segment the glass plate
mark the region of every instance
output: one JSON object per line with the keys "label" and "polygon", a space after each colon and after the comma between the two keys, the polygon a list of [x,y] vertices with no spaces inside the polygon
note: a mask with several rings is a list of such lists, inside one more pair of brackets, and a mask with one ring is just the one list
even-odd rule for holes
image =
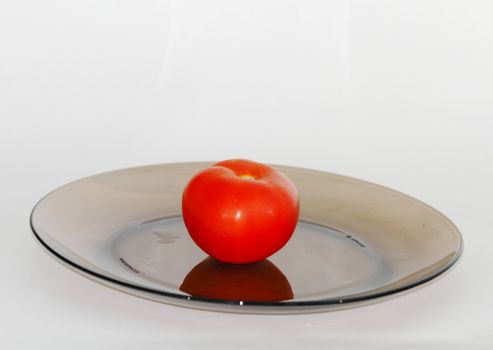
{"label": "glass plate", "polygon": [[184,306],[218,311],[260,313],[297,313],[322,311],[366,304],[419,285],[440,275],[456,262],[462,252],[462,238],[457,228],[446,217],[420,201],[387,188],[348,177],[300,168],[276,166],[294,182],[299,190],[301,205],[300,220],[292,238],[284,248],[263,262],[241,266],[222,264],[208,257],[191,240],[181,219],[181,193],[190,176],[211,164],[198,162],[156,165],[113,171],[81,179],[56,189],[40,200],[31,213],[31,226],[35,236],[48,251],[67,266],[84,275],[124,292],[161,302]]}

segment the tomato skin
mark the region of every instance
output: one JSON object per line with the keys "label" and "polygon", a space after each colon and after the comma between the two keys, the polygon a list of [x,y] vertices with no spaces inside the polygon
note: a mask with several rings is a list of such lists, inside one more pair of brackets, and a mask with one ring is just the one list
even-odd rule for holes
{"label": "tomato skin", "polygon": [[286,176],[270,166],[242,159],[234,159],[220,162],[197,173],[186,186],[182,198],[182,210],[184,222],[191,237],[198,246],[208,254],[222,262],[239,264],[256,262],[265,259],[283,247],[291,237],[297,224],[299,213],[299,199],[296,187]]}

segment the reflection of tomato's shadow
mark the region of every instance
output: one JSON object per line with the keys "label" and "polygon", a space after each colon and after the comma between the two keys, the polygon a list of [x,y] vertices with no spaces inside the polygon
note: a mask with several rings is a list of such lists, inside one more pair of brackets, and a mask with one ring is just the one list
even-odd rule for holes
{"label": "reflection of tomato's shadow", "polygon": [[256,263],[240,265],[222,263],[210,257],[208,257],[198,264],[188,273],[180,287],[180,290],[193,296],[234,301],[267,302],[272,302],[293,299],[293,293],[289,282],[282,272],[270,261],[264,260]]}

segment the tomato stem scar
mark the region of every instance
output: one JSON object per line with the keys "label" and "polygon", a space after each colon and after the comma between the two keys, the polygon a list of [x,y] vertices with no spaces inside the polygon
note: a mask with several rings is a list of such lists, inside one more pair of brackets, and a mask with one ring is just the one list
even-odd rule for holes
{"label": "tomato stem scar", "polygon": [[255,180],[257,179],[253,176],[249,174],[242,174],[244,175],[240,175],[239,177],[246,180]]}

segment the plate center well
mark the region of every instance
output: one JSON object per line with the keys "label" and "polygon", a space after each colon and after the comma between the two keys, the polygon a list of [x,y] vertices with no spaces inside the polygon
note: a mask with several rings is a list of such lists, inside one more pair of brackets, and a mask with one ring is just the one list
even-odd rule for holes
{"label": "plate center well", "polygon": [[[267,272],[264,266],[241,267],[241,272],[233,273],[230,267],[220,268],[199,269],[203,276],[196,278],[197,273],[192,274],[198,283],[216,283],[219,279],[222,285],[215,289],[230,289],[247,282],[242,280],[256,275],[265,277],[275,269],[277,275],[283,276],[283,281],[287,280],[292,291],[292,300],[307,301],[342,297],[367,292],[386,284],[392,278],[392,271],[378,253],[362,239],[352,234],[341,232],[334,229],[300,221],[290,241],[278,252],[268,259],[270,263]],[[186,291],[180,290],[185,278],[192,276],[191,271],[207,258],[206,254],[199,249],[191,239],[180,216],[149,221],[117,234],[110,248],[115,263],[119,265],[126,275],[130,272],[134,277],[136,283],[146,283],[167,292],[188,295]],[[263,284],[259,282],[258,288],[263,288]],[[215,298],[214,294],[204,296]],[[218,293],[217,299],[223,294]]]}

